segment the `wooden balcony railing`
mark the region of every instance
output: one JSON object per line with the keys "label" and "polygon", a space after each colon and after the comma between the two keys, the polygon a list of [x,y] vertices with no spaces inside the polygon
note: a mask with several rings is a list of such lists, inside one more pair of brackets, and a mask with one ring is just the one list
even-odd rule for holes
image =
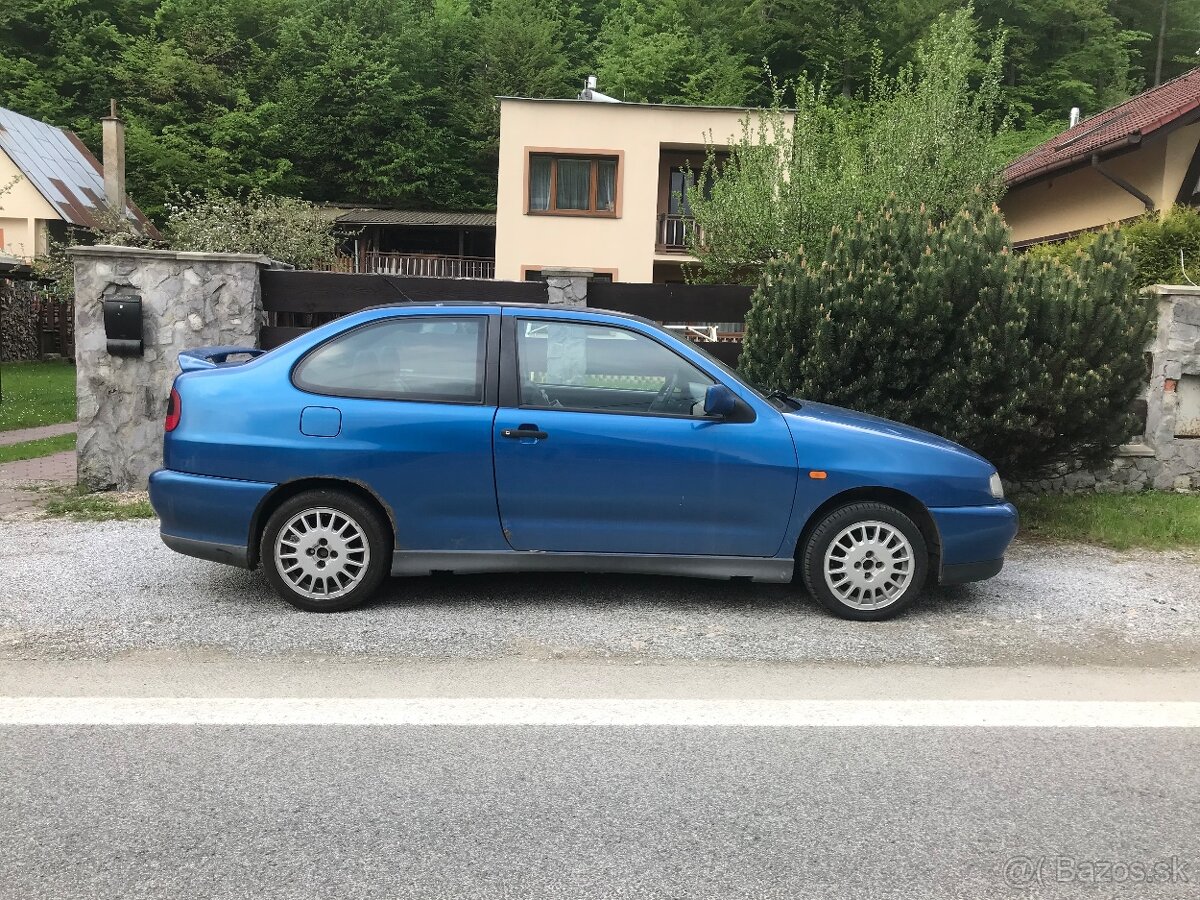
{"label": "wooden balcony railing", "polygon": [[365,272],[370,273],[417,277],[483,279],[495,279],[495,259],[487,258],[429,255],[369,251],[365,255]]}
{"label": "wooden balcony railing", "polygon": [[669,251],[686,252],[695,227],[695,219],[690,216],[671,214],[660,214],[658,218],[658,226],[657,243],[663,249]]}

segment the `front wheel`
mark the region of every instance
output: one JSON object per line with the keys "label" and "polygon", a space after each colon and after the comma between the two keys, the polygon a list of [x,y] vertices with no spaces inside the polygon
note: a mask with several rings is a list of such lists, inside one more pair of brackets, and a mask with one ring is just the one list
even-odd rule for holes
{"label": "front wheel", "polygon": [[390,568],[390,549],[387,529],[375,512],[356,497],[333,490],[315,490],[300,494],[284,502],[269,518],[261,538],[260,555],[265,573],[278,594],[294,605],[307,611],[332,612],[347,610],[365,603],[378,587]]}
{"label": "front wheel", "polygon": [[824,607],[840,617],[862,621],[876,621],[891,617],[912,603],[921,592],[927,576],[928,554],[926,543],[919,529],[909,517],[896,508],[880,502],[866,501],[847,505],[831,512],[816,526],[802,552],[801,565],[805,586]]}

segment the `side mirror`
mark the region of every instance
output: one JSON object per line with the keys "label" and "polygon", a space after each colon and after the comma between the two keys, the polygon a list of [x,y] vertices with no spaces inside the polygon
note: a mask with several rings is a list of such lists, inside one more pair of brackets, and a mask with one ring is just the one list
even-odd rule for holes
{"label": "side mirror", "polygon": [[725,417],[729,415],[737,408],[737,396],[723,384],[714,384],[707,389],[704,402],[704,411],[707,416]]}

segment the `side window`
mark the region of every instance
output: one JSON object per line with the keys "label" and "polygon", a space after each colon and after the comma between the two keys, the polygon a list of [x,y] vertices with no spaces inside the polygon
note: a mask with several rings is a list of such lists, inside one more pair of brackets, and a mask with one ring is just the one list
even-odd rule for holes
{"label": "side window", "polygon": [[358,328],[332,340],[313,351],[297,366],[292,380],[298,388],[318,394],[353,397],[461,403],[483,403],[487,320],[483,317],[436,317],[396,317]]}
{"label": "side window", "polygon": [[522,407],[555,408],[608,413],[645,413],[702,417],[704,396],[714,380],[674,352],[647,337],[625,329],[599,325],[518,319],[517,325],[519,375]]}

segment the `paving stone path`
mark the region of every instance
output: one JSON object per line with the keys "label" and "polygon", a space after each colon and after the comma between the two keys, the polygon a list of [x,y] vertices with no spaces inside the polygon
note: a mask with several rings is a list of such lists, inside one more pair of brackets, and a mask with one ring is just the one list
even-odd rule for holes
{"label": "paving stone path", "polygon": [[58,424],[5,431],[0,431],[0,446],[4,446],[63,435],[69,434],[76,431],[76,422]]}
{"label": "paving stone path", "polygon": [[[38,507],[36,493],[20,489],[27,484],[74,484],[76,479],[76,454],[74,449],[42,457],[0,464],[0,519],[23,518],[36,514]],[[0,446],[13,444],[73,433],[76,429],[75,422],[0,432]]]}

